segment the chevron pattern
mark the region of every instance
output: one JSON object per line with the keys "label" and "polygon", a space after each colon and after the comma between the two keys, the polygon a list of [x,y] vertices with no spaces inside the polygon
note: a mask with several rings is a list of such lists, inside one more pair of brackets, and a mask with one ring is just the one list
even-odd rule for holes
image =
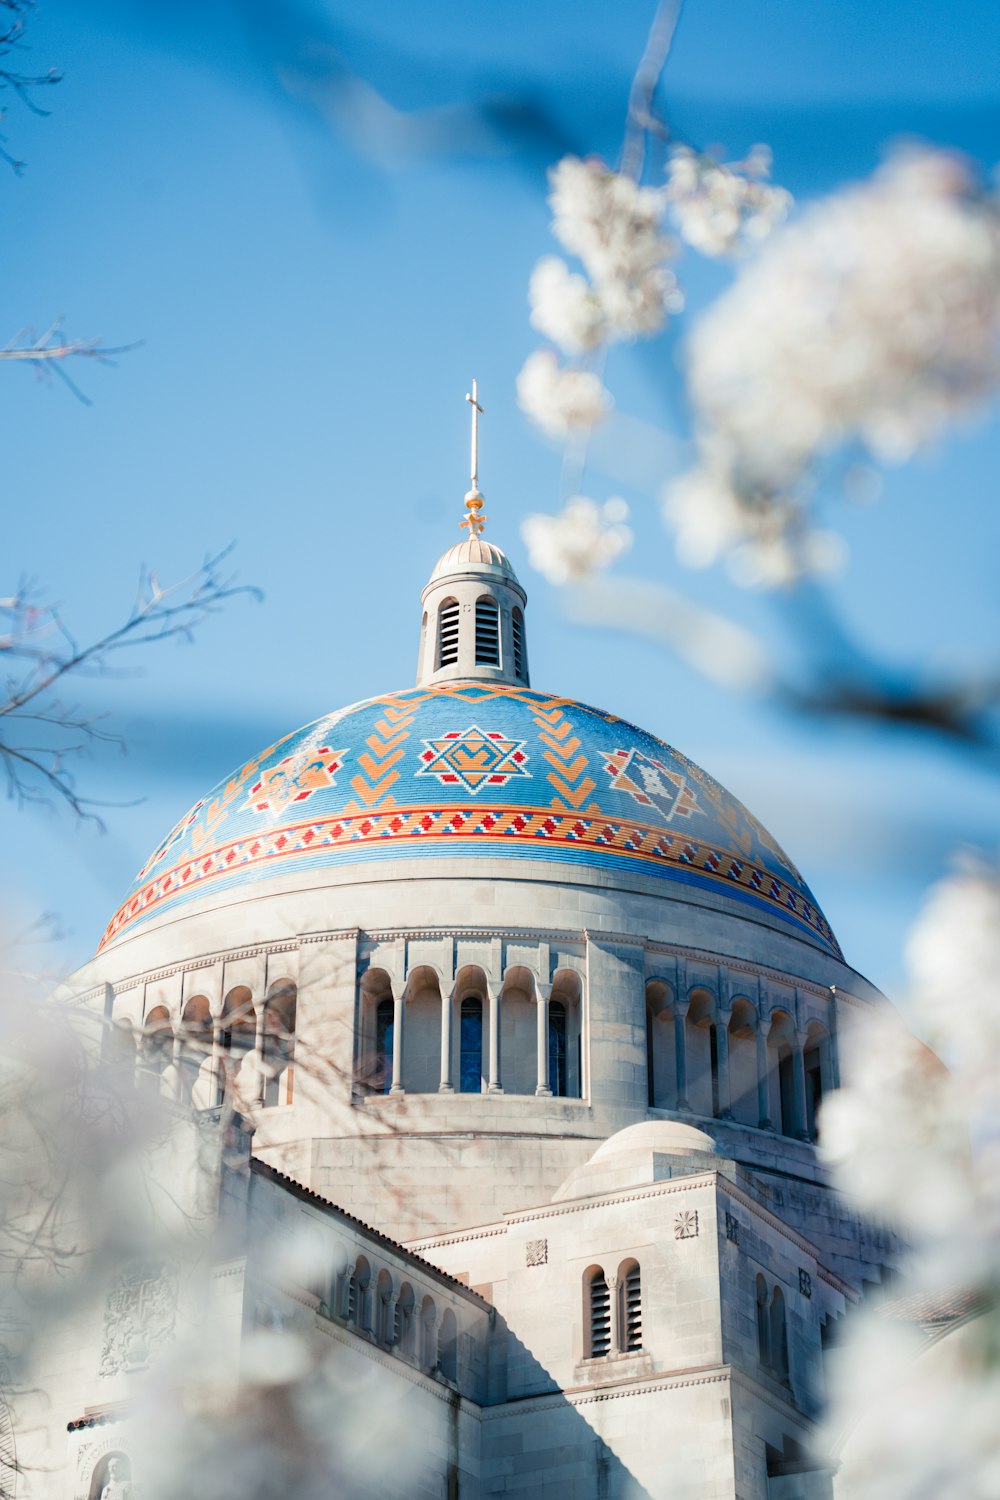
{"label": "chevron pattern", "polygon": [[396,765],[404,756],[404,744],[409,735],[411,723],[418,706],[417,702],[405,703],[402,707],[386,702],[383,707],[383,716],[376,722],[373,732],[365,740],[366,749],[355,757],[360,770],[349,782],[356,796],[345,804],[345,813],[370,811],[377,808],[384,810],[396,805],[389,789],[398,781],[400,772]]}
{"label": "chevron pattern", "polygon": [[[548,780],[557,793],[551,804],[553,808],[580,811],[596,788],[596,782],[586,774],[589,767],[589,759],[582,749],[580,738],[572,732],[572,726],[559,705],[546,709],[537,706],[532,716],[540,731],[539,738],[544,746],[543,758],[552,768],[548,774]],[[587,811],[600,812],[595,803],[591,804]]]}

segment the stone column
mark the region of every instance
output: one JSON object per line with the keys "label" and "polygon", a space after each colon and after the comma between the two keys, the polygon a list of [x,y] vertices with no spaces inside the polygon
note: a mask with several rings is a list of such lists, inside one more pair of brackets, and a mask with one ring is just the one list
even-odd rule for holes
{"label": "stone column", "polygon": [[183,1060],[184,1047],[183,1042],[183,1024],[179,1019],[177,1028],[173,1035],[171,1062],[174,1072],[174,1095],[179,1100],[183,1100],[184,1091],[183,1084],[184,1073]]}
{"label": "stone column", "polygon": [[686,1097],[687,1077],[686,1024],[688,1004],[677,999],[674,1009],[674,1023],[677,1097],[675,1106],[678,1111],[690,1111],[690,1105]]}
{"label": "stone column", "polygon": [[797,1035],[791,1047],[792,1055],[793,1104],[794,1115],[793,1133],[797,1139],[809,1140],[806,1124],[804,1051]]}
{"label": "stone column", "polygon": [[609,1292],[610,1318],[610,1342],[609,1355],[615,1355],[623,1350],[623,1333],[619,1293],[620,1287],[619,1277],[615,1273],[605,1277]]}
{"label": "stone column", "polygon": [[222,1026],[220,1017],[216,1016],[213,1020],[211,1051],[212,1064],[211,1068],[212,1084],[211,1103],[217,1106],[224,1103],[227,1081],[225,1066],[225,1053],[222,1043]]}
{"label": "stone column", "polygon": [[441,1064],[439,1092],[453,1092],[452,1073],[452,1013],[454,1005],[453,995],[445,992],[442,996],[441,1025]]}
{"label": "stone column", "polygon": [[732,1119],[728,1037],[728,1017],[720,1017],[715,1024],[715,1031],[718,1083],[718,1098],[719,1118]]}
{"label": "stone column", "polygon": [[500,992],[491,984],[488,989],[489,1009],[488,1021],[489,1035],[488,1094],[498,1094],[503,1092],[500,1082],[500,1009],[501,999]]}
{"label": "stone column", "polygon": [[756,1049],[759,1128],[766,1129],[773,1129],[769,1112],[770,1106],[768,1068],[768,1052],[765,1034],[763,1017],[759,1015],[756,1033]]}
{"label": "stone column", "polygon": [[537,1036],[537,1080],[535,1092],[537,1096],[551,1096],[552,1091],[549,1085],[549,987],[536,986]]}
{"label": "stone column", "polygon": [[390,1094],[403,1094],[402,1075],[404,1014],[405,1008],[403,991],[401,985],[394,994],[392,1076]]}
{"label": "stone column", "polygon": [[262,999],[260,1005],[255,1011],[254,1072],[254,1102],[259,1105],[263,1104],[266,1087],[266,1079],[264,1073],[264,1044],[266,1009],[265,1003]]}

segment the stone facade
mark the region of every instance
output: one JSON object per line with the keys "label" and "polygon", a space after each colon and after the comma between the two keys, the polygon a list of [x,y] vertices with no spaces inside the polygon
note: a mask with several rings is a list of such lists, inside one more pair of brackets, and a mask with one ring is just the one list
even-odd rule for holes
{"label": "stone facade", "polygon": [[[399,1398],[420,1441],[371,1494],[680,1500],[821,1500],[832,1481],[809,1453],[831,1329],[892,1264],[894,1246],[848,1211],[831,1190],[814,1148],[818,1102],[839,1083],[842,1032],[882,997],[847,965],[799,873],[745,809],[683,757],[605,714],[529,693],[520,586],[499,549],[468,543],[446,555],[425,592],[418,688],[450,693],[467,718],[450,737],[430,728],[407,784],[397,770],[418,709],[402,694],[371,701],[385,711],[364,744],[350,742],[351,709],[271,748],[184,818],[152,858],[73,992],[105,1019],[108,1059],[203,1119],[232,1097],[254,1116],[253,1164],[222,1205],[242,1226],[233,1259],[219,1269],[234,1356],[255,1326],[292,1326]],[[69,1429],[68,1479],[49,1493],[98,1500],[131,1374],[170,1333],[169,1272],[140,1264],[110,1299],[104,1327],[75,1331],[82,1354],[63,1377],[53,1410]],[[311,1285],[279,1284],[254,1247],[304,1230],[323,1248]],[[181,848],[193,863],[200,838],[205,871],[228,849],[247,877],[224,874],[177,898],[158,873]],[[305,853],[260,866],[245,823],[259,814],[271,818],[267,838]],[[550,832],[524,784],[548,756],[556,791]],[[493,597],[499,624],[491,661],[477,664],[476,601]],[[452,854],[441,818],[456,777],[465,800],[452,832],[480,836]],[[441,667],[441,616],[459,602],[460,655]],[[575,754],[606,778],[577,794],[570,785]],[[712,814],[711,840],[685,844],[685,829]],[[345,856],[340,819],[367,818]],[[355,763],[354,803],[334,803]],[[413,844],[404,855],[392,841],[394,818]],[[567,796],[581,807],[578,857]],[[302,841],[310,831],[333,852],[314,856]],[[529,745],[523,714],[542,726]]]}

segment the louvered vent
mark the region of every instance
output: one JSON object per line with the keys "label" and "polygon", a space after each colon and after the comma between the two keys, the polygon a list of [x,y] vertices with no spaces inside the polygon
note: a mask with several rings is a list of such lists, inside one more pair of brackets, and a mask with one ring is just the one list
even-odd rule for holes
{"label": "louvered vent", "polygon": [[438,668],[455,664],[458,659],[459,625],[459,606],[456,600],[448,600],[441,607],[438,619]]}
{"label": "louvered vent", "polygon": [[480,665],[500,666],[499,612],[498,605],[494,599],[486,597],[477,601],[475,615],[475,664]]}
{"label": "louvered vent", "polygon": [[642,1348],[642,1327],[640,1277],[639,1267],[635,1266],[626,1275],[623,1289],[624,1311],[623,1329],[624,1335],[624,1343],[626,1351],[634,1351]]}
{"label": "louvered vent", "polygon": [[610,1292],[602,1273],[596,1272],[590,1284],[590,1305],[591,1323],[590,1356],[596,1358],[605,1356],[610,1352],[611,1338],[611,1315]]}
{"label": "louvered vent", "polygon": [[513,662],[515,676],[524,677],[524,629],[523,616],[521,610],[515,607],[512,616]]}

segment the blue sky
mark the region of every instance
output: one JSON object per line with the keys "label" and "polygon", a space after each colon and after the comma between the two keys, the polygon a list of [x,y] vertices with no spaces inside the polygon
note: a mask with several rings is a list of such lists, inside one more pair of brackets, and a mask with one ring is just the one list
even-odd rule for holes
{"label": "blue sky", "polygon": [[[278,735],[339,705],[413,680],[421,584],[456,531],[466,482],[468,381],[476,374],[484,404],[481,474],[493,537],[509,551],[531,595],[528,623],[534,684],[607,706],[671,742],[715,773],[769,825],[808,877],[853,964],[888,989],[899,986],[901,937],[955,844],[997,845],[1000,799],[995,768],[923,739],[813,722],[723,693],[650,644],[570,623],[561,594],[530,573],[517,530],[522,516],[560,503],[560,457],[517,412],[513,378],[534,343],[525,292],[533,261],[550,249],[544,169],[562,147],[615,156],[630,78],[652,15],[651,3],[466,6],[450,0],[385,5],[228,3],[150,7],[144,0],[41,0],[28,32],[30,66],[64,70],[44,121],[11,106],[5,128],[10,146],[29,163],[23,178],[0,174],[5,269],[0,336],[64,316],[70,334],[143,344],[116,365],[78,370],[90,407],[8,365],[0,374],[5,420],[5,589],[30,574],[86,637],[120,620],[143,562],[171,580],[232,540],[241,578],[264,589],[264,603],[235,601],[188,645],[147,653],[137,675],[88,687],[128,732],[129,756],[100,753],[80,772],[88,792],[124,805],[105,809],[106,834],[45,811],[0,808],[14,911],[58,910],[68,931],[61,961],[85,958],[147,852],[178,815],[234,764]],[[666,77],[665,108],[680,134],[738,155],[757,139],[773,146],[776,178],[803,200],[872,170],[886,141],[907,133],[963,148],[989,167],[1000,155],[1000,8],[987,3],[687,0]],[[998,425],[992,413],[889,477],[878,507],[829,511],[852,547],[837,599],[845,615],[879,653],[904,665],[989,665],[997,647]],[[687,576],[677,565],[644,479],[662,479],[686,460],[677,358],[683,327],[660,347],[616,351],[608,371],[621,413],[661,428],[656,474],[634,473],[598,450],[586,486],[599,499],[623,491],[632,504],[639,543],[619,571],[659,578],[750,624],[782,651],[788,643],[767,600],[735,592],[722,571]],[[307,90],[335,56],[400,111],[430,111],[446,147],[424,157],[372,156],[310,104]],[[487,95],[535,125],[485,155],[474,106]],[[725,279],[715,267],[683,263],[690,319]]]}

